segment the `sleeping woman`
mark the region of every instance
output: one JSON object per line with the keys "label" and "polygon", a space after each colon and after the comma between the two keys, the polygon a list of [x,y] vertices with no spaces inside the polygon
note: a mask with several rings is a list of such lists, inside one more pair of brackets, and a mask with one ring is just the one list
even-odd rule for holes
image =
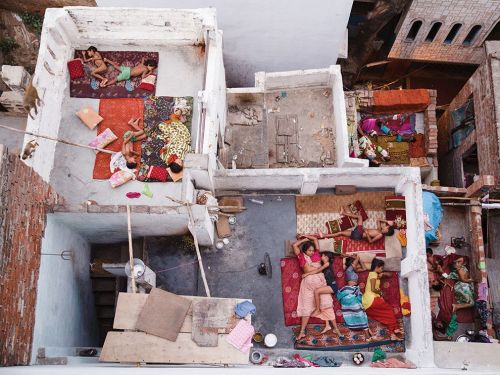
{"label": "sleeping woman", "polygon": [[468,308],[474,306],[474,300],[473,281],[470,277],[468,269],[464,265],[464,257],[459,257],[453,262],[452,271],[448,277],[449,279],[456,280],[454,286],[454,291],[456,303],[452,304],[453,312],[462,309]]}
{"label": "sleeping woman", "polygon": [[333,302],[331,294],[325,294],[321,295],[320,312],[316,314],[312,314],[315,309],[314,296],[314,291],[318,288],[323,287],[327,285],[325,277],[322,271],[331,265],[328,263],[321,265],[321,258],[318,240],[312,236],[303,236],[306,237],[293,243],[293,250],[299,261],[299,264],[306,276],[302,278],[298,299],[297,316],[301,317],[301,325],[300,332],[296,339],[299,340],[305,337],[305,329],[311,316],[317,317],[326,321],[335,321],[335,314],[333,308]]}

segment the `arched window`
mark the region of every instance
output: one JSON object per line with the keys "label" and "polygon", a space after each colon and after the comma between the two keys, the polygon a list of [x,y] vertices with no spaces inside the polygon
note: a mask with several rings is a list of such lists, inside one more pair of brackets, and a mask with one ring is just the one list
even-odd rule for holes
{"label": "arched window", "polygon": [[486,36],[485,41],[494,40],[500,40],[500,21],[496,23],[496,24],[491,30],[487,37]]}
{"label": "arched window", "polygon": [[453,25],[444,41],[445,44],[451,44],[458,33],[462,26],[462,24],[458,23],[454,25]]}
{"label": "arched window", "polygon": [[427,42],[432,42],[435,38],[442,25],[442,23],[440,22],[435,22],[429,31],[425,40]]}
{"label": "arched window", "polygon": [[473,26],[463,41],[462,45],[463,44],[465,46],[469,46],[473,43],[480,31],[482,27],[483,26],[478,25],[474,25],[476,26]]}
{"label": "arched window", "polygon": [[406,37],[406,41],[411,41],[415,40],[422,25],[422,21],[418,20],[416,21],[414,21]]}

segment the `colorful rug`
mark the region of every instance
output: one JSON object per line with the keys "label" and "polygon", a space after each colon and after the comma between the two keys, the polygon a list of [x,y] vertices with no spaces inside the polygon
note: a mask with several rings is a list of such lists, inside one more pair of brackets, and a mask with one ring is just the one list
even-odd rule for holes
{"label": "colorful rug", "polygon": [[377,146],[379,146],[388,151],[390,157],[390,161],[383,161],[382,164],[393,165],[407,165],[410,163],[409,144],[408,142],[397,142],[395,136],[378,136],[376,137],[370,137],[371,141]]}
{"label": "colorful rug", "polygon": [[[295,342],[295,349],[310,350],[320,350],[349,351],[363,349],[363,351],[371,351],[376,348],[380,348],[385,352],[393,353],[406,351],[404,341],[391,341],[388,329],[382,324],[376,321],[369,321],[370,330],[377,335],[380,339],[374,342],[368,342],[364,332],[351,330],[342,323],[337,323],[339,329],[344,337],[340,337],[331,330],[326,333],[321,333],[325,324],[309,324],[306,329],[306,336],[302,339]],[[299,325],[293,328],[294,335],[297,336],[300,330]],[[402,326],[402,321],[400,320],[400,326]]]}
{"label": "colorful rug", "polygon": [[297,233],[302,233],[309,234],[321,232],[326,234],[327,228],[326,223],[331,220],[337,220],[340,216],[340,209],[359,200],[362,204],[368,216],[368,220],[366,220],[364,226],[368,228],[374,228],[378,219],[385,219],[385,196],[389,195],[394,193],[386,191],[387,192],[363,192],[347,195],[320,194],[312,196],[296,196],[296,201]]}
{"label": "colorful rug", "polygon": [[406,215],[405,200],[405,196],[385,196],[386,208],[386,215],[385,219],[387,220],[394,221],[394,225],[395,229],[407,229]]}
{"label": "colorful rug", "polygon": [[[85,76],[82,78],[70,80],[70,97],[102,99],[100,98],[143,98],[155,93],[153,92],[137,88],[141,81],[141,77],[136,77],[129,80],[117,82],[117,83],[104,89],[99,86],[100,82],[91,76],[90,73],[94,68],[93,63],[89,62],[84,64],[85,68]],[[159,62],[159,54],[156,52],[118,51],[99,51],[101,56],[117,63],[122,66],[132,67],[137,65],[141,62],[142,58],[149,59],[153,59]],[[110,80],[114,78],[120,73],[109,64],[107,70],[103,75]],[[75,50],[75,58],[82,58],[82,50]]]}
{"label": "colorful rug", "polygon": [[160,150],[164,147],[165,143],[160,137],[161,133],[159,129],[159,124],[169,119],[177,106],[181,106],[187,112],[183,122],[191,132],[193,97],[182,97],[152,96],[144,100],[144,130],[148,138],[142,142],[141,165],[138,176],[138,180],[147,181],[146,175],[149,166],[155,166],[167,168],[166,164],[160,156]]}
{"label": "colorful rug", "polygon": [[430,103],[430,97],[428,89],[407,89],[405,90],[379,90],[373,91],[373,105],[372,109],[374,113],[397,113],[420,112],[425,110]]}
{"label": "colorful rug", "polygon": [[[286,326],[296,325],[300,324],[300,319],[296,314],[302,271],[299,266],[297,258],[286,257],[288,258],[282,258],[280,263],[281,269],[282,296],[283,300],[284,321]],[[398,318],[402,317],[400,303],[399,279],[397,273],[392,273],[391,278],[384,278],[381,283],[381,288],[386,302],[393,306],[395,314]],[[342,257],[334,257],[333,269],[337,284],[340,289],[345,285]],[[333,296],[333,305],[338,323],[343,321],[342,314],[339,301]],[[368,271],[359,273],[359,285],[362,291],[364,291]],[[319,319],[315,318],[311,318],[310,323],[322,323]]]}
{"label": "colorful rug", "polygon": [[425,139],[423,134],[418,133],[414,135],[415,139],[415,141],[409,143],[409,157],[412,158],[417,158],[424,157],[426,156],[425,143]]}
{"label": "colorful rug", "polygon": [[[131,118],[143,118],[143,101],[139,99],[101,99],[99,105],[99,113],[103,120],[97,127],[97,134],[99,134],[107,128],[111,129],[118,138],[105,148],[113,151],[120,151],[123,143],[123,134],[128,130],[132,130],[131,126],[127,124]],[[111,154],[99,152],[97,152],[93,173],[93,179],[108,179],[111,175],[110,166]],[[141,153],[141,142],[134,142],[134,151]],[[140,128],[144,125],[140,120]]]}
{"label": "colorful rug", "polygon": [[371,243],[367,241],[361,241],[353,240],[347,237],[340,236],[335,239],[338,240],[342,240],[342,254],[367,253],[375,253],[376,256],[385,256],[385,239],[383,238],[375,242]]}

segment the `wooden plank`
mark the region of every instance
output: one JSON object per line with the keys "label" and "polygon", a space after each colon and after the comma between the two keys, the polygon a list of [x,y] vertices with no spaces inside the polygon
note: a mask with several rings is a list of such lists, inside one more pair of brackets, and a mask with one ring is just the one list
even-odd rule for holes
{"label": "wooden plank", "polygon": [[[149,295],[150,294],[135,294],[120,292],[118,298],[114,322],[113,329],[130,330],[135,330],[138,317]],[[229,303],[234,305],[247,299],[225,298],[213,298],[194,296],[182,296],[189,299],[193,302],[207,300],[219,301],[222,303]],[[183,333],[192,333],[192,305],[187,314],[180,332]],[[250,322],[250,315],[246,319]]]}
{"label": "wooden plank", "polygon": [[124,362],[143,363],[216,364],[248,364],[249,357],[249,353],[242,353],[226,341],[225,335],[219,335],[217,347],[208,347],[200,348],[191,338],[191,333],[180,333],[175,343],[158,337],[141,332],[108,332],[99,360],[102,362]]}

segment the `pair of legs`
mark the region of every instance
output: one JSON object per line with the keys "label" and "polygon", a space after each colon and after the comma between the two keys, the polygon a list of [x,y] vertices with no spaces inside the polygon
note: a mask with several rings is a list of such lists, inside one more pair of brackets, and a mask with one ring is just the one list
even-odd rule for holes
{"label": "pair of legs", "polygon": [[148,138],[147,137],[143,129],[139,128],[139,123],[140,119],[139,118],[133,119],[135,118],[131,118],[128,123],[131,126],[136,130],[133,132],[133,136],[134,136],[136,141],[140,141],[146,138]]}
{"label": "pair of legs", "polygon": [[[312,314],[313,316],[316,315],[320,314],[321,310],[320,309],[320,299],[321,294],[334,294],[333,288],[329,286],[326,286],[315,289],[314,293],[315,309]],[[332,329],[332,325],[335,331],[339,336],[343,336],[338,328],[338,327],[335,320],[325,320],[325,327],[321,333],[324,333]],[[330,322],[332,323],[330,326]]]}
{"label": "pair of legs", "polygon": [[[104,60],[105,62],[110,64],[113,68],[119,72],[121,72],[121,66],[117,63],[110,60],[106,58],[104,58]],[[116,78],[114,78],[110,81],[106,80],[106,82],[104,82],[104,86],[102,87],[106,87],[114,84],[119,80]]]}
{"label": "pair of legs", "polygon": [[[326,237],[334,237],[342,236],[351,237],[353,233],[353,231],[359,231],[359,229],[358,228],[363,226],[363,219],[361,215],[357,215],[348,213],[343,206],[342,208],[341,206],[340,214],[354,219],[356,220],[356,227],[352,229],[349,229],[332,234],[325,236]],[[365,237],[363,233],[357,233],[360,234],[356,237],[362,237],[358,239],[360,240]]]}
{"label": "pair of legs", "polygon": [[461,304],[452,304],[452,311],[455,312],[459,310],[469,308],[474,306],[474,303],[465,304],[463,303]]}
{"label": "pair of legs", "polygon": [[108,80],[101,74],[107,71],[107,66],[105,62],[103,61],[100,66],[96,66],[91,72],[91,76],[95,77],[96,78],[100,81],[100,86],[102,87],[106,87],[104,86]]}

